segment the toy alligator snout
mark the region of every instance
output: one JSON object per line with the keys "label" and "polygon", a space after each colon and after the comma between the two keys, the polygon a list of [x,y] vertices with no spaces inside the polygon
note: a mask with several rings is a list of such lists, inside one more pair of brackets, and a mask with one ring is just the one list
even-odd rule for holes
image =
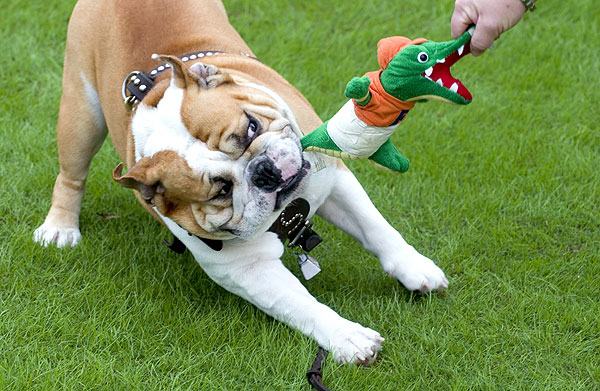
{"label": "toy alligator snout", "polygon": [[454,40],[445,42],[436,42],[428,40],[414,45],[407,46],[397,53],[382,72],[380,78],[384,89],[393,96],[404,101],[436,100],[450,103],[466,105],[472,101],[472,95],[460,80],[453,77],[449,68],[470,52],[470,41],[474,26],[458,38]]}

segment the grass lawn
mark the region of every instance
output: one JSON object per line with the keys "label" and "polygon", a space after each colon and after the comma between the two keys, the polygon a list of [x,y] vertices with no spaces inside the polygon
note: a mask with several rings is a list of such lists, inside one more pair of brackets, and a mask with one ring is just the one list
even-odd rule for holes
{"label": "grass lawn", "polygon": [[[452,70],[472,91],[475,101],[465,108],[432,102],[418,105],[392,138],[411,162],[411,170],[399,176],[375,169],[365,161],[348,163],[378,207],[409,243],[441,265],[451,283],[446,292],[423,296],[411,294],[382,272],[377,261],[346,235],[316,217],[316,228],[326,241],[313,252],[325,270],[305,285],[315,296],[345,317],[377,330],[387,339],[373,367],[340,366],[329,358],[324,365],[325,383],[333,390],[600,390],[600,107],[600,2],[585,0],[570,4],[556,0],[545,0],[516,27],[498,40],[495,51],[461,60]],[[141,209],[130,192],[115,184],[109,175],[120,159],[108,141],[94,160],[81,215],[82,241],[75,249],[42,248],[32,242],[33,230],[42,223],[48,209],[57,168],[55,129],[60,94],[65,32],[74,0],[6,0],[0,16],[1,77],[0,82],[0,238],[0,390],[310,390],[304,375],[318,350],[315,343],[217,286],[202,272],[189,253],[178,257],[159,242],[170,234]],[[352,77],[377,68],[375,50],[378,39],[389,35],[423,36],[436,41],[449,40],[453,2],[396,1],[225,0],[231,20],[261,60],[275,68],[303,92],[324,120],[342,106],[344,84]],[[290,252],[283,260],[296,275],[301,275]],[[99,214],[121,216],[104,220]]]}

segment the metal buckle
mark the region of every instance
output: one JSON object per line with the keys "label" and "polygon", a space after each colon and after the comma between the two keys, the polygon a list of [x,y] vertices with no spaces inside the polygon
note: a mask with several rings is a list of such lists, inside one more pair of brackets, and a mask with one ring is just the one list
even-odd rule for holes
{"label": "metal buckle", "polygon": [[133,108],[133,105],[136,103],[137,99],[136,97],[132,95],[128,95],[127,84],[131,81],[134,76],[136,76],[142,72],[138,71],[133,71],[126,76],[122,85],[122,97],[124,101],[126,107],[130,112]]}
{"label": "metal buckle", "polygon": [[135,96],[131,95],[126,98],[124,102],[125,106],[128,111],[132,111],[133,109],[134,104],[137,102],[137,98]]}

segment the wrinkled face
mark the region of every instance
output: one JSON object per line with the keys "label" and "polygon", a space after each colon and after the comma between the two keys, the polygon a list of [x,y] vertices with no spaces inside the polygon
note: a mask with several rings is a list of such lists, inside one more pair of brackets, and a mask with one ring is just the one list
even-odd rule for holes
{"label": "wrinkled face", "polygon": [[248,238],[269,228],[283,208],[301,192],[310,167],[303,157],[298,135],[299,129],[287,105],[273,92],[265,87],[225,74],[214,67],[197,63],[188,68],[174,57],[161,57],[173,66],[173,79],[162,97],[154,107],[140,103],[132,119],[132,133],[134,137],[136,164],[122,177],[118,166],[114,174],[115,179],[125,186],[137,189],[145,200],[155,206],[162,215],[170,218],[191,233],[209,239]]}

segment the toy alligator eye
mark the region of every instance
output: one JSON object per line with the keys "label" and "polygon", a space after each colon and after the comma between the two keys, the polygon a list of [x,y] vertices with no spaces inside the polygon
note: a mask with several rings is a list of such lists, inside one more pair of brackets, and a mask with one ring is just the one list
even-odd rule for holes
{"label": "toy alligator eye", "polygon": [[420,52],[422,53],[419,53],[417,58],[420,63],[424,63],[428,61],[429,59],[428,54],[424,52]]}

